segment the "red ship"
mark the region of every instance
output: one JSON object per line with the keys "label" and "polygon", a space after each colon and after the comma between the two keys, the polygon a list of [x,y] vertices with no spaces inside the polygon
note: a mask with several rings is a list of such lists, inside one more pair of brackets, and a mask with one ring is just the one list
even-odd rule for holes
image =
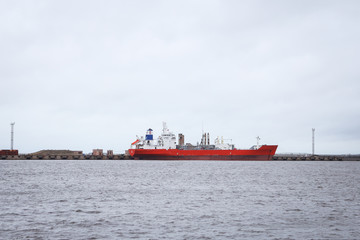
{"label": "red ship", "polygon": [[131,148],[128,150],[130,155],[137,160],[271,160],[277,149],[278,145],[264,145],[260,146],[259,143],[260,138],[257,136],[258,144],[248,149],[236,149],[233,144],[225,143],[223,138],[215,138],[215,144],[210,144],[209,133],[203,133],[201,143],[196,145],[184,144],[184,135],[180,134],[178,144],[176,144],[176,135],[169,131],[165,123],[163,123],[163,133],[159,136],[157,140],[154,140],[152,130],[151,128],[147,130],[145,137],[137,138],[137,140],[131,144]]}

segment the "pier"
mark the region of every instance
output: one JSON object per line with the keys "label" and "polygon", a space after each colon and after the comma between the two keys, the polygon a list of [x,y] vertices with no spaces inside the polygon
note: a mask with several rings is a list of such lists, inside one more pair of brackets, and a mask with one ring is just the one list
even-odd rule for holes
{"label": "pier", "polygon": [[127,160],[132,159],[131,156],[123,154],[115,154],[111,156],[104,155],[102,156],[97,156],[89,154],[81,155],[42,155],[24,154],[20,154],[18,155],[2,155],[0,156],[0,160]]}
{"label": "pier", "polygon": [[273,156],[272,160],[275,161],[360,161],[360,155],[319,155],[289,154],[277,154]]}

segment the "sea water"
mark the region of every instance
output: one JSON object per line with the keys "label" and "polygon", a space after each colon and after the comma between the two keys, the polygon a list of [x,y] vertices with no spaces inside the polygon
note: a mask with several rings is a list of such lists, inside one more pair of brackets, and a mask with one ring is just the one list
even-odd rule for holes
{"label": "sea water", "polygon": [[360,239],[360,162],[305,162],[261,161],[257,162],[243,161],[130,161],[101,161],[65,160],[13,161],[0,161],[0,239]]}

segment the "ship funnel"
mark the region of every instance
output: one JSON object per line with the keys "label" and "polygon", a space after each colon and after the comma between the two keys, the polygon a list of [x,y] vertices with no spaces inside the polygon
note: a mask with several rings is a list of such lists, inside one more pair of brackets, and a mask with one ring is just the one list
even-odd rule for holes
{"label": "ship funnel", "polygon": [[185,143],[184,139],[184,135],[180,133],[178,135],[178,140],[179,138],[178,142],[180,146],[184,146],[184,141]]}
{"label": "ship funnel", "polygon": [[149,128],[146,133],[146,137],[145,140],[153,140],[153,136],[152,131],[154,131],[150,128]]}
{"label": "ship funnel", "polygon": [[210,140],[209,133],[203,133],[202,136],[201,141],[201,145],[210,145]]}

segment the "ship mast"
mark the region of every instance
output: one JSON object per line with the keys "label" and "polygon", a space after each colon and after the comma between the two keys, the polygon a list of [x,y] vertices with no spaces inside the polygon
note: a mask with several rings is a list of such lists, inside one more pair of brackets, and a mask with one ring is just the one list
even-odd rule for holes
{"label": "ship mast", "polygon": [[258,136],[256,137],[257,141],[257,149],[259,149],[259,145],[260,137]]}
{"label": "ship mast", "polygon": [[167,126],[166,122],[163,122],[163,132],[164,134],[168,132]]}

